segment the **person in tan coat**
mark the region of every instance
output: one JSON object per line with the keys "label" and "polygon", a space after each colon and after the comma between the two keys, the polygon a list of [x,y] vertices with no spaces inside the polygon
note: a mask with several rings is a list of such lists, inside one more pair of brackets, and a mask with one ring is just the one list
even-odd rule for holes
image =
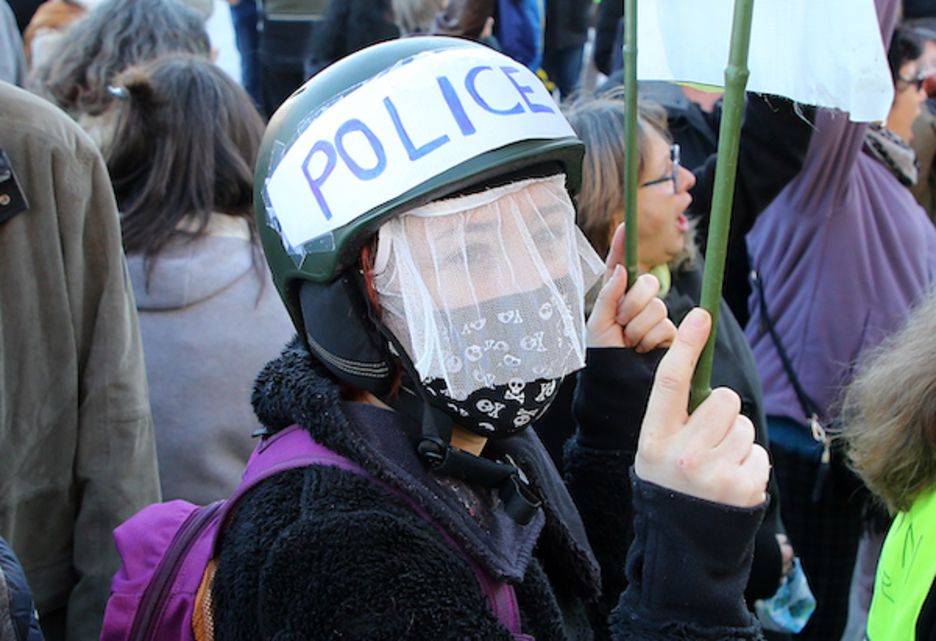
{"label": "person in tan coat", "polygon": [[97,639],[112,576],[120,565],[111,531],[139,509],[160,499],[155,448],[138,323],[122,251],[116,205],[103,159],[89,137],[63,112],[46,101],[0,81],[0,141],[5,166],[0,168],[0,534],[9,542],[21,560],[34,595],[46,639]]}

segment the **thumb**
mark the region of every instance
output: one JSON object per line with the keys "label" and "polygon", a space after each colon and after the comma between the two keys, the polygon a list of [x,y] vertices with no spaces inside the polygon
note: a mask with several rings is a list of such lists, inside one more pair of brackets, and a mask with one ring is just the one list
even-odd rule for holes
{"label": "thumb", "polygon": [[687,315],[680,326],[673,344],[662,359],[656,371],[642,430],[647,432],[647,436],[660,439],[667,438],[680,430],[686,422],[688,415],[688,406],[691,383],[695,368],[709,335],[711,327],[711,317],[705,309],[695,308]]}

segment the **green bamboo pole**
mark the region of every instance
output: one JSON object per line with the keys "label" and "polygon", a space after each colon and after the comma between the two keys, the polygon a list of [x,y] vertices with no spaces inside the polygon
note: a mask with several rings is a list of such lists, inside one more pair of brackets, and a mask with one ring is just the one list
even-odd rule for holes
{"label": "green bamboo pole", "polygon": [[625,241],[625,265],[629,288],[635,281],[638,276],[637,263],[637,217],[636,213],[638,168],[637,130],[637,0],[624,0],[624,43],[623,48],[625,103],[625,137],[624,182],[623,186],[626,236]]}
{"label": "green bamboo pole", "polygon": [[737,168],[740,133],[746,86],[749,74],[747,64],[753,7],[753,0],[735,0],[735,5],[728,67],[725,72],[725,92],[723,100],[723,112],[720,128],[714,190],[704,270],[701,304],[712,316],[712,332],[702,354],[692,382],[690,405],[690,412],[709,396],[716,329],[719,313],[728,236]]}

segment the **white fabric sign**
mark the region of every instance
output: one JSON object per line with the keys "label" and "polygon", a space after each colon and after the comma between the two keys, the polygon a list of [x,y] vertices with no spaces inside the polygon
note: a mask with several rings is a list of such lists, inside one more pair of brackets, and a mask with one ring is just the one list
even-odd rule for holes
{"label": "white fabric sign", "polygon": [[522,65],[490,49],[458,48],[417,55],[360,86],[325,109],[294,142],[267,181],[267,195],[285,242],[294,248],[341,227],[366,212],[469,158],[520,140],[558,138],[575,135],[541,81]]}
{"label": "white fabric sign", "polygon": [[[747,90],[785,96],[802,103],[848,111],[851,121],[885,121],[893,98],[893,86],[873,0],[754,0]],[[723,86],[729,57],[734,0],[638,0],[638,78],[644,80],[676,80]]]}

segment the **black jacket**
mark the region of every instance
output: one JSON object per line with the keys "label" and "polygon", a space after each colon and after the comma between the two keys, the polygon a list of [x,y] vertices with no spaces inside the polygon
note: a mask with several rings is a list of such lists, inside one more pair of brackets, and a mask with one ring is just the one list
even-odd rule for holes
{"label": "black jacket", "polygon": [[[750,293],[748,252],[744,238],[754,225],[757,218],[802,168],[814,128],[815,108],[796,104],[786,98],[749,93],[746,101],[738,155],[738,169],[733,199],[723,297],[743,328],[749,319],[748,300]],[[690,102],[680,89],[679,94],[685,102],[666,104],[671,131],[675,140],[682,144],[686,166],[692,169],[698,180],[690,193],[694,198],[687,214],[698,220],[696,236],[701,248],[705,250],[714,191],[718,136],[721,120],[721,101],[710,114]]]}
{"label": "black jacket", "polygon": [[[738,167],[733,198],[723,296],[742,327],[747,324],[750,287],[748,282],[749,266],[744,238],[764,210],[802,168],[814,129],[815,107],[797,104],[786,98],[762,94],[747,93],[738,156]],[[706,112],[689,100],[679,86],[665,82],[640,82],[639,95],[666,108],[670,133],[681,146],[682,164],[694,172],[697,181],[690,192],[694,200],[686,213],[697,222],[696,239],[701,249],[705,250],[714,191],[718,139],[723,105],[718,102],[712,112]],[[622,82],[622,75],[618,72],[601,89],[606,92]]]}
{"label": "black jacket", "polygon": [[[742,413],[752,420],[756,431],[755,440],[764,447],[770,449],[761,383],[755,360],[742,329],[723,298],[720,305],[713,362],[712,385],[729,387],[740,395]],[[771,502],[757,536],[754,564],[746,594],[749,602],[772,596],[778,588],[782,572],[782,560],[775,535],[784,531],[781,521],[779,493],[772,475],[769,490]],[[681,271],[673,275],[670,291],[665,299],[671,319],[678,324],[701,301],[702,271],[700,267]]]}
{"label": "black jacket", "polygon": [[[470,566],[438,526],[492,576],[514,584],[524,632],[539,640],[608,638],[607,613],[618,594],[599,597],[599,574],[584,531],[595,518],[582,520],[534,432],[487,445],[485,455],[511,454],[545,500],[541,514],[525,527],[510,521],[482,489],[466,493],[425,472],[413,449],[419,426],[399,413],[340,400],[339,386],[298,347],[292,346],[262,372],[255,387],[255,404],[260,420],[273,432],[296,422],[310,431],[315,440],[364,467],[368,473],[407,495],[430,514],[435,524],[415,513],[409,502],[366,478],[344,470],[315,466],[281,473],[262,483],[244,498],[223,539],[214,595],[216,637],[226,639],[511,639],[489,609]],[[755,638],[757,632],[735,590],[720,590],[716,575],[744,579],[752,528],[732,524],[716,546],[732,559],[712,558],[719,572],[701,567],[692,597],[721,612],[719,625],[732,627],[737,638]],[[575,485],[603,480],[620,498],[588,514],[608,513],[607,523],[629,521],[631,484],[627,470],[632,455],[570,445],[570,460],[590,463],[569,484],[575,499],[593,504],[609,496],[592,487]],[[681,606],[630,593],[637,601],[614,623],[615,638],[645,638],[644,632],[659,628],[704,631],[709,622],[680,622]],[[662,490],[664,499],[652,499],[655,486],[634,480],[647,493],[649,519],[669,523],[690,503],[707,514],[714,506]],[[613,562],[608,575],[623,574],[626,543],[606,527],[598,538],[615,548],[598,556]],[[677,523],[668,531],[669,553],[695,543]],[[727,511],[755,528],[762,509]],[[711,523],[722,524],[724,508],[715,506]],[[650,562],[630,568],[635,573]],[[680,577],[685,586],[694,578]]]}

